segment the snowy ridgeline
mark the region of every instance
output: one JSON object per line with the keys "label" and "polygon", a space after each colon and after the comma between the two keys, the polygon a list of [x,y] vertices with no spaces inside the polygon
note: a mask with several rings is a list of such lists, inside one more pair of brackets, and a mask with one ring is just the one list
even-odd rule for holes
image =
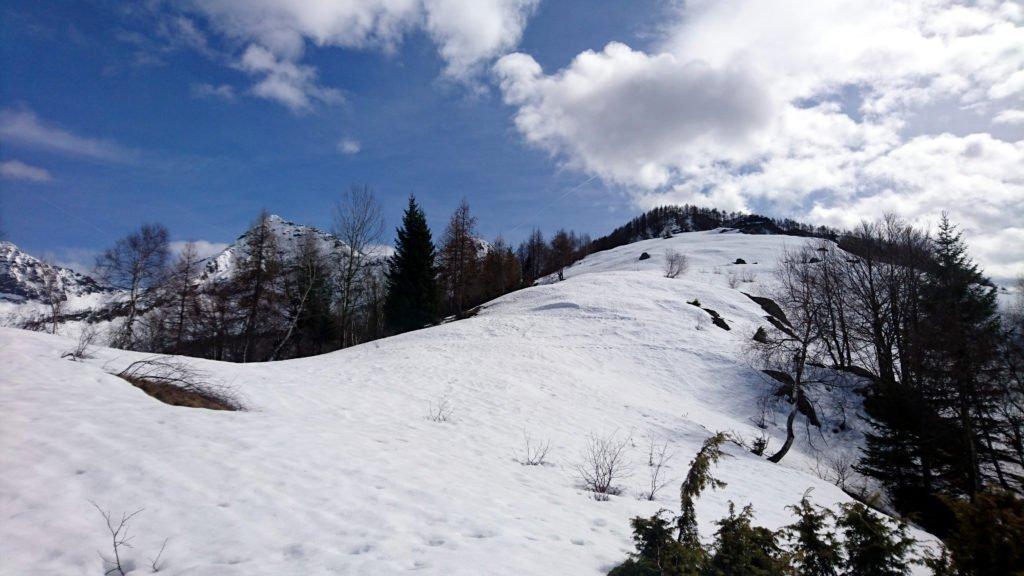
{"label": "snowy ridgeline", "polygon": [[[300,574],[390,574],[414,570],[427,574],[604,574],[632,550],[629,518],[678,508],[678,487],[697,448],[716,429],[750,439],[758,435],[759,402],[770,385],[745,359],[744,349],[766,313],[740,291],[763,294],[780,251],[807,241],[798,238],[700,232],[641,242],[591,256],[566,271],[566,279],[512,293],[489,304],[475,317],[317,357],[267,364],[239,365],[189,359],[213,383],[233,386],[248,411],[218,412],[164,405],[111,374],[145,355],[101,348],[85,363],[59,359],[72,340],[11,329],[0,329],[0,503],[0,574],[102,574],[106,568],[96,552],[110,553],[109,531],[91,501],[118,516],[144,508],[129,524],[134,546],[121,559],[138,574],[146,574],[166,538],[159,574],[259,575]],[[810,487],[815,503],[833,506],[850,498],[814,473],[817,463],[853,452],[861,436],[856,429],[833,434],[829,421],[835,411],[824,405],[825,430],[800,435],[796,449],[778,466],[733,445],[715,473],[729,486],[701,497],[696,508],[706,538],[730,502],[754,505],[758,522],[773,529],[793,521],[787,509]],[[589,436],[627,438],[628,475],[618,480],[622,494],[600,502],[578,485],[575,468]],[[648,442],[668,443],[667,485],[652,502],[636,498],[649,483]],[[524,434],[550,446],[546,465],[523,466]],[[661,277],[667,248],[689,256],[689,270],[674,280]],[[708,312],[686,302],[694,299],[721,314],[732,330],[715,327]],[[773,446],[782,442],[784,418],[768,415]],[[435,421],[439,406],[444,406],[448,422]]]}

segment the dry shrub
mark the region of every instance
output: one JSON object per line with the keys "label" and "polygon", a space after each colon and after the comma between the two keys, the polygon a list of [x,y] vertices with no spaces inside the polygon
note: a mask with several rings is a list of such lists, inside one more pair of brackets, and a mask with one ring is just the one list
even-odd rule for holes
{"label": "dry shrub", "polygon": [[153,397],[167,404],[187,407],[234,411],[242,409],[242,405],[233,389],[227,386],[213,384],[205,380],[205,374],[179,359],[171,357],[154,357],[134,362],[117,375]]}
{"label": "dry shrub", "polygon": [[614,434],[602,437],[591,434],[587,439],[580,461],[576,467],[577,476],[583,487],[592,492],[597,500],[608,500],[609,496],[621,493],[621,488],[615,483],[629,476],[629,469],[625,456],[625,449],[630,443],[630,437],[620,439]]}

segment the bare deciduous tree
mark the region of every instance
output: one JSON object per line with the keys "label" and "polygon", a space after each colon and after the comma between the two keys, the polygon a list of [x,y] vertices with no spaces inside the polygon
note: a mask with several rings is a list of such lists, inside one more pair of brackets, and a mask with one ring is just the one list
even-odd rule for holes
{"label": "bare deciduous tree", "polygon": [[[276,360],[291,340],[300,322],[304,321],[312,331],[320,324],[330,320],[330,298],[328,284],[328,272],[315,235],[307,234],[300,240],[299,249],[290,272],[293,277],[296,294],[292,295],[289,313],[290,318],[286,332],[280,340],[271,355],[270,360]],[[316,334],[321,340],[326,339],[329,334]],[[317,330],[323,332],[330,330]]]}
{"label": "bare deciduous tree", "polygon": [[41,273],[42,277],[42,287],[41,285],[43,303],[48,307],[52,334],[56,334],[61,316],[67,300],[67,296],[65,288],[57,267],[52,264],[44,262]]}
{"label": "bare deciduous tree", "polygon": [[270,216],[264,209],[245,235],[246,256],[235,279],[243,293],[238,305],[244,310],[245,317],[241,361],[246,362],[257,358],[255,347],[257,331],[261,329],[280,296],[277,283],[280,277],[281,269],[276,233],[273,228]]}
{"label": "bare deciduous tree", "polygon": [[183,343],[187,334],[190,311],[194,308],[198,287],[196,281],[199,270],[199,257],[195,242],[189,241],[180,253],[169,274],[167,285],[168,292],[173,298],[173,319],[172,324],[173,340],[172,349],[177,353],[181,353]]}
{"label": "bare deciduous tree", "polygon": [[665,278],[676,278],[681,274],[685,273],[688,268],[688,258],[683,254],[671,249],[665,250]]}
{"label": "bare deciduous tree", "polygon": [[450,313],[459,314],[465,310],[467,303],[473,296],[472,292],[480,264],[477,239],[476,218],[471,215],[468,203],[463,199],[451,218],[442,238],[442,245],[440,253],[441,275]]}
{"label": "bare deciduous tree", "polygon": [[788,376],[788,381],[783,383],[780,391],[791,404],[786,425],[786,439],[780,449],[768,459],[773,462],[779,462],[789,451],[795,439],[795,419],[799,413],[805,413],[809,419],[816,419],[807,392],[807,387],[818,382],[808,377],[808,365],[816,360],[821,336],[819,316],[822,312],[817,299],[816,263],[812,261],[813,250],[806,249],[796,252],[785,252],[782,256],[778,272],[778,287],[773,295],[776,302],[785,309],[791,325],[785,330],[774,326],[766,340],[752,343],[766,370],[781,372]]}
{"label": "bare deciduous tree", "polygon": [[344,254],[339,263],[339,272],[338,285],[340,299],[338,307],[342,345],[344,347],[356,343],[354,321],[356,309],[363,300],[363,288],[366,284],[364,276],[369,273],[368,268],[378,256],[375,252],[383,231],[383,218],[380,206],[371,187],[366,185],[353,185],[343,195],[335,207],[334,215],[333,232],[345,245]]}
{"label": "bare deciduous tree", "polygon": [[169,252],[167,228],[159,224],[144,224],[136,231],[117,241],[113,247],[106,250],[97,258],[96,265],[97,274],[105,283],[126,291],[127,295],[125,318],[119,331],[114,336],[112,345],[129,349],[135,344],[134,325],[141,305],[148,290],[158,284],[163,277]]}

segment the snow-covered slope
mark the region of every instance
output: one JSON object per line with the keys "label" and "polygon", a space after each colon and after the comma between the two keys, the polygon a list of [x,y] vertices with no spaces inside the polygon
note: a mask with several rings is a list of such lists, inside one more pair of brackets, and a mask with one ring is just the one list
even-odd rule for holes
{"label": "snow-covered slope", "polygon": [[[754,302],[726,285],[732,261],[743,257],[757,276],[750,289],[765,281],[779,250],[801,239],[714,233],[695,233],[639,243],[590,256],[567,271],[567,280],[521,290],[490,303],[475,317],[315,357],[267,364],[239,365],[189,359],[214,382],[236,387],[248,411],[218,412],[164,405],[110,374],[143,355],[103,348],[88,362],[61,361],[59,353],[73,345],[68,339],[2,328],[0,334],[0,574],[101,574],[105,569],[96,552],[109,553],[109,533],[91,501],[117,515],[144,508],[131,522],[134,548],[126,552],[134,574],[151,574],[150,561],[168,538],[160,575],[394,574],[413,570],[423,574],[598,575],[623,559],[632,548],[628,518],[678,507],[677,488],[696,449],[713,430],[728,430],[749,438],[758,432],[751,422],[765,382],[743,359],[743,349],[765,314]],[[839,489],[810,473],[814,460],[802,436],[795,451],[777,466],[732,445],[717,471],[728,486],[698,501],[702,533],[708,537],[730,501],[753,504],[760,523],[775,528],[792,521],[785,509],[811,487],[817,503],[830,505],[849,500]],[[620,480],[624,493],[601,503],[577,485],[574,468],[588,435],[630,437],[630,475]],[[653,503],[636,499],[636,491],[648,483],[647,439],[670,444],[669,483]],[[547,466],[522,466],[516,461],[525,435],[552,443]],[[667,247],[690,255],[690,272],[674,280],[661,277],[659,260]],[[444,399],[454,408],[450,423],[428,420],[430,409]],[[723,315],[732,330],[715,327],[706,311],[686,303],[694,298]],[[825,434],[818,446],[847,447],[857,436]],[[776,446],[783,432],[771,427]],[[636,262],[644,250],[653,257]]]}

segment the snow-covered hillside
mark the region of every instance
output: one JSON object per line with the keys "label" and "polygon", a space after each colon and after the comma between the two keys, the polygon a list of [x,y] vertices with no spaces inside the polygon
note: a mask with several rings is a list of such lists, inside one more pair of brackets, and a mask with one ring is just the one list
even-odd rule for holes
{"label": "snow-covered hillside", "polygon": [[[152,573],[150,562],[167,538],[160,575],[394,574],[413,570],[423,574],[598,575],[624,559],[632,547],[628,518],[678,508],[677,491],[690,459],[707,436],[718,429],[751,438],[760,431],[751,423],[766,382],[744,359],[743,350],[766,314],[755,302],[729,286],[729,273],[747,272],[739,290],[758,293],[782,250],[807,239],[705,232],[641,242],[590,256],[566,271],[566,279],[518,291],[488,304],[474,317],[316,357],[265,364],[240,365],[188,359],[213,382],[235,387],[248,410],[220,412],[164,405],[111,374],[144,355],[105,348],[84,363],[59,359],[74,344],[66,338],[0,328],[0,574],[102,574],[105,569],[96,551],[109,554],[109,532],[92,502],[116,515],[144,508],[131,522],[134,547],[125,554],[135,575]],[[811,473],[815,460],[802,433],[795,451],[777,466],[732,445],[717,471],[729,485],[698,500],[702,534],[708,537],[730,501],[753,504],[759,522],[774,529],[792,520],[786,508],[812,487],[815,502],[830,505],[849,500],[839,489]],[[625,492],[602,503],[578,486],[574,470],[588,435],[630,437],[631,475],[620,482]],[[653,503],[636,499],[636,492],[648,483],[647,444],[650,438],[670,444],[669,483]],[[523,466],[517,462],[524,435],[552,443],[547,466]],[[661,277],[662,255],[670,248],[689,255],[690,271],[674,280]],[[825,431],[814,443],[829,450],[850,450],[858,435]],[[427,415],[441,401],[452,406],[451,422],[433,422]],[[694,300],[720,313],[732,330],[713,325],[707,312],[686,302]],[[783,435],[781,418],[771,429],[775,446]]]}

